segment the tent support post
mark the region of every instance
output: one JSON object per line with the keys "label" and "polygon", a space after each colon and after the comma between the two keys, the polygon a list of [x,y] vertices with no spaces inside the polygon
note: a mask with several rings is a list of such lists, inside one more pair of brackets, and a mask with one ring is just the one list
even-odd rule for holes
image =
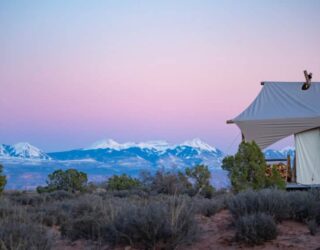
{"label": "tent support post", "polygon": [[291,164],[291,158],[289,154],[287,156],[287,175],[286,180],[287,182],[291,182],[292,180]]}
{"label": "tent support post", "polygon": [[245,138],[243,133],[241,133],[242,138],[242,142],[245,142]]}
{"label": "tent support post", "polygon": [[294,156],[294,162],[293,169],[292,178],[292,182],[295,182],[295,184],[297,180],[296,179],[296,156]]}

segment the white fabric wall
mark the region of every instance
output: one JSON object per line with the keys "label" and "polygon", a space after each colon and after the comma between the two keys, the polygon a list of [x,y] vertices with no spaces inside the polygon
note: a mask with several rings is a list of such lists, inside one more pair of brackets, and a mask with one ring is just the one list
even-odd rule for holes
{"label": "white fabric wall", "polygon": [[297,175],[297,183],[306,184],[320,184],[320,128],[315,129],[295,134],[296,159]]}

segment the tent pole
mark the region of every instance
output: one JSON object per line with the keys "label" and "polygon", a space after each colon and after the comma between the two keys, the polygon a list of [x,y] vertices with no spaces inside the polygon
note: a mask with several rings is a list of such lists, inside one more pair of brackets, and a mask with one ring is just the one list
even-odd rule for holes
{"label": "tent pole", "polygon": [[296,156],[294,156],[294,162],[293,169],[292,178],[292,182],[295,182],[295,184],[297,180],[296,179]]}
{"label": "tent pole", "polygon": [[287,156],[287,179],[286,177],[288,183],[288,179],[290,183],[292,180],[291,165],[291,158],[289,154]]}
{"label": "tent pole", "polygon": [[243,133],[241,133],[242,138],[242,142],[245,142],[245,138]]}

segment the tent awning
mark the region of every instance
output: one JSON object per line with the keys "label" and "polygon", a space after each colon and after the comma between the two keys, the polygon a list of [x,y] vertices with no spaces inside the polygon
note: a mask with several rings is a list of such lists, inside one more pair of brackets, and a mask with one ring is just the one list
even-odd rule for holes
{"label": "tent awning", "polygon": [[307,90],[300,90],[304,82],[265,82],[262,89],[256,99],[252,102],[248,108],[235,118],[227,122],[236,124],[242,132],[246,141],[251,141],[253,140],[263,149],[280,140],[290,135],[317,127],[320,127],[320,83],[312,83],[310,88]]}

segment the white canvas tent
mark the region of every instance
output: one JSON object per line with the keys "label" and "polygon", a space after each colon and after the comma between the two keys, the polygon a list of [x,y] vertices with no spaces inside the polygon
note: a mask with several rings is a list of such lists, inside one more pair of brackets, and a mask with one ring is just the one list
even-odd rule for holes
{"label": "white canvas tent", "polygon": [[301,89],[303,82],[265,82],[261,91],[252,104],[239,115],[227,123],[235,123],[240,129],[246,141],[254,141],[263,149],[284,138],[294,134],[296,147],[297,173],[297,182],[304,184],[320,184],[320,133],[318,128],[320,127],[320,83],[312,83],[309,89],[305,90]]}

